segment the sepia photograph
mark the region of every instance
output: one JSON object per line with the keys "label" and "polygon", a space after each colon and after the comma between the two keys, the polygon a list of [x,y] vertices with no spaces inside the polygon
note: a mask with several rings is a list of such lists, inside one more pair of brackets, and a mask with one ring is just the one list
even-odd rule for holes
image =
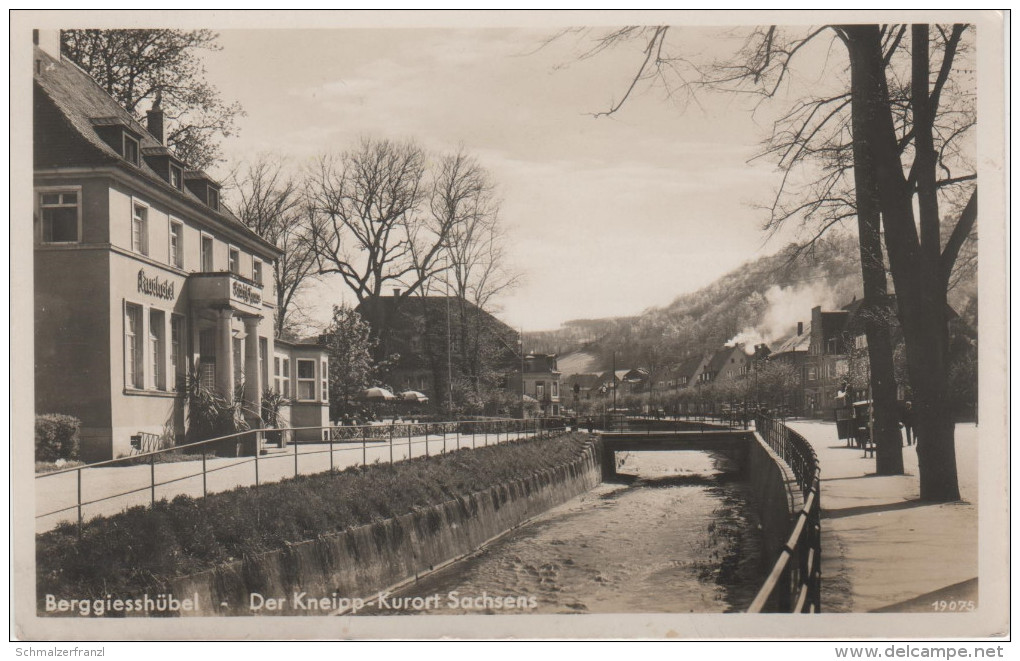
{"label": "sepia photograph", "polygon": [[420,639],[1009,640],[1008,223],[1004,48],[1008,11],[792,11],[320,12],[13,11],[11,17],[11,379],[32,386],[12,389],[12,638],[23,641]]}

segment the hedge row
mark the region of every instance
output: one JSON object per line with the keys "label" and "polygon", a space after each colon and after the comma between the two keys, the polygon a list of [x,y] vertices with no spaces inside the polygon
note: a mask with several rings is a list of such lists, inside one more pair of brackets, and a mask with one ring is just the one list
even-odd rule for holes
{"label": "hedge row", "polygon": [[81,422],[76,418],[68,415],[56,414],[42,414],[35,417],[35,461],[40,462],[54,462],[59,459],[72,460],[78,459],[79,455]]}
{"label": "hedge row", "polygon": [[37,537],[37,594],[69,594],[79,598],[100,598],[108,594],[131,596],[163,587],[168,579],[197,572],[225,562],[406,513],[527,476],[574,459],[585,445],[586,435],[564,434],[550,438],[532,439],[401,462],[349,468],[343,471],[295,478],[281,482],[242,488],[198,499],[182,496],[147,507],[135,507],[117,515],[93,519],[84,525],[80,538],[76,526],[69,523]]}

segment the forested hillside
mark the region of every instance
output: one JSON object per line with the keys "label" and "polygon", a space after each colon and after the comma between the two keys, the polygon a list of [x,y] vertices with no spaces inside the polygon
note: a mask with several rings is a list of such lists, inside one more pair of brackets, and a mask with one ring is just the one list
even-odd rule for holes
{"label": "forested hillside", "polygon": [[[610,369],[614,350],[618,367],[656,367],[678,362],[686,356],[705,354],[732,340],[753,344],[763,342],[772,344],[793,334],[799,320],[808,326],[812,308],[819,304],[825,309],[838,309],[861,295],[859,255],[856,236],[844,234],[833,234],[818,241],[813,250],[799,254],[792,244],[776,254],[745,263],[709,285],[691,293],[681,295],[664,307],[650,309],[635,317],[571,320],[555,331],[526,334],[528,350],[554,352],[562,355],[581,350],[598,357],[599,369]],[[972,270],[960,274],[957,285],[951,293],[949,301],[968,323],[973,323],[976,294],[976,279]],[[674,289],[683,290],[683,282],[677,282]]]}

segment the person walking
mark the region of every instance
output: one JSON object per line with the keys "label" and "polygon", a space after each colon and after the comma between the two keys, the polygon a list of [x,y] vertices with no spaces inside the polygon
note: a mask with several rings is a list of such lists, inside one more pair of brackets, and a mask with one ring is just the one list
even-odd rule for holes
{"label": "person walking", "polygon": [[914,420],[914,413],[911,401],[906,401],[901,411],[900,420],[904,427],[908,446],[912,445],[915,439],[913,434]]}

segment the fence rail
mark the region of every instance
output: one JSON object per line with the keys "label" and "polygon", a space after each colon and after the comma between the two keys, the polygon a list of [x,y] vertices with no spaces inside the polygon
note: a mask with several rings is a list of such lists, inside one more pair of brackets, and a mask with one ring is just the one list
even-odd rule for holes
{"label": "fence rail", "polygon": [[780,555],[748,610],[752,613],[768,612],[817,613],[821,610],[820,588],[821,583],[820,468],[816,454],[810,444],[799,434],[775,419],[759,416],[756,420],[756,428],[764,440],[791,468],[803,497],[803,505],[794,522],[792,530]]}
{"label": "fence rail", "polygon": [[[563,418],[533,418],[435,422],[393,422],[373,425],[256,429],[134,455],[36,475],[37,501],[58,500],[36,516],[37,530],[76,520],[79,530],[87,518],[117,512],[135,505],[155,504],[158,499],[179,495],[201,496],[239,486],[259,487],[263,483],[372,463],[389,463],[546,435],[566,430]],[[224,475],[217,485],[210,485],[210,476]],[[293,441],[299,435],[322,440]],[[271,451],[266,447],[275,442],[277,447]],[[148,498],[138,496],[148,491]]]}

